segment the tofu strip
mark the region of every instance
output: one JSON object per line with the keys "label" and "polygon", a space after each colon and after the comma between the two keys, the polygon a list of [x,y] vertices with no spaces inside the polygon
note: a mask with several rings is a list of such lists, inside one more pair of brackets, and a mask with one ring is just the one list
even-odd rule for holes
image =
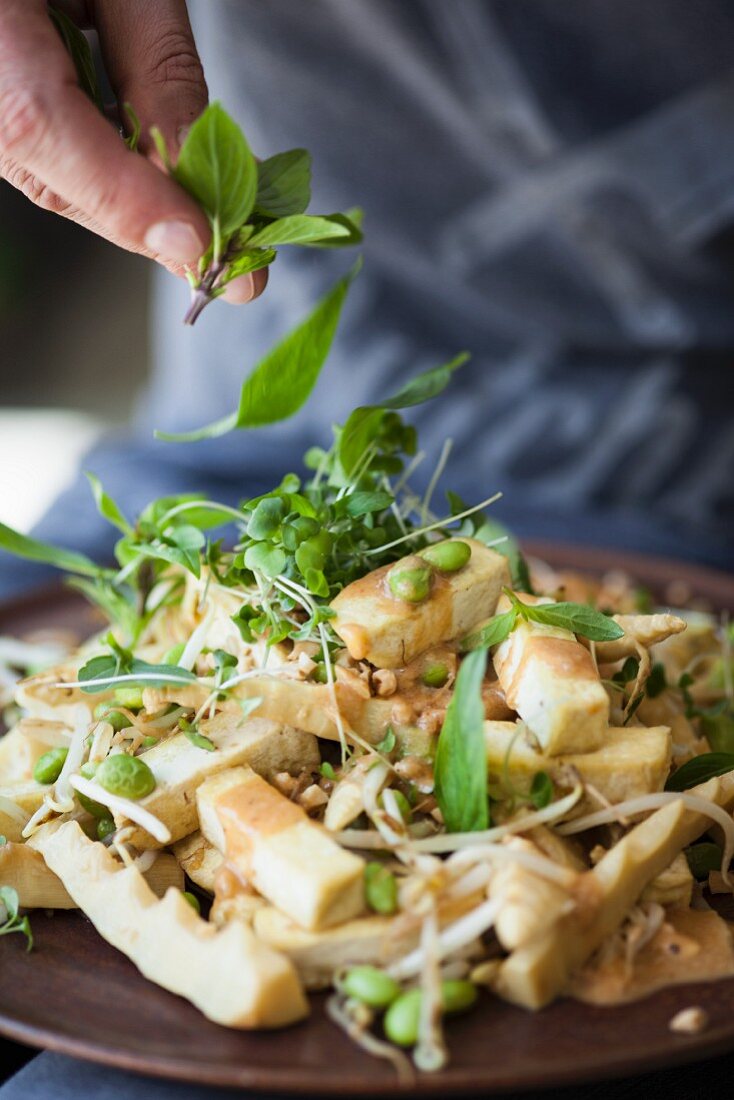
{"label": "tofu strip", "polygon": [[[40,852],[26,844],[8,842],[0,848],[0,884],[12,887],[18,894],[21,908],[64,909],[76,909],[77,905],[60,880],[46,864]],[[170,885],[183,890],[185,875],[174,856],[162,853],[144,874],[144,878],[157,897],[161,897]]]}
{"label": "tofu strip", "polygon": [[[535,736],[547,755],[590,752],[600,748],[607,738],[609,719],[609,698],[600,680],[590,653],[568,630],[534,622],[520,621],[505,641],[496,647],[493,657],[495,670],[508,703],[520,716]],[[497,605],[498,613],[510,610],[510,601],[503,594]],[[518,594],[526,602],[534,602],[534,597]]]}
{"label": "tofu strip", "polygon": [[[200,722],[200,731],[215,744],[215,751],[208,751],[191,743],[183,733],[175,735],[141,754],[141,758],[149,765],[156,779],[156,789],[137,804],[165,824],[174,842],[194,832],[198,825],[195,796],[197,788],[209,777],[233,766],[246,763],[256,770],[267,775],[296,768],[318,767],[319,759],[318,747],[312,735],[259,718],[242,720],[241,714],[221,713],[211,720]],[[162,845],[144,829],[139,827],[129,836],[129,842],[139,848],[156,848]],[[116,814],[116,824],[121,825],[124,819]]]}
{"label": "tofu strip", "polygon": [[90,841],[76,822],[68,822],[54,830],[43,831],[37,845],[47,863],[104,939],[130,958],[144,976],[164,988],[189,1000],[210,1020],[234,1028],[281,1027],[307,1016],[308,1006],[294,968],[288,960],[259,941],[245,924],[234,922],[220,930],[200,918],[179,890],[169,889],[162,900],[158,900],[136,867],[122,868],[101,843]]}
{"label": "tofu strip", "polygon": [[[599,794],[611,803],[617,803],[636,796],[662,790],[669,772],[672,752],[670,729],[666,726],[650,727],[610,727],[604,744],[595,751],[554,756],[540,752],[531,745],[522,727],[510,722],[487,721],[485,725],[485,741],[491,780],[501,785],[505,767],[513,785],[524,792],[528,791],[536,772],[546,771],[554,781],[567,780],[569,768],[574,768],[586,783],[592,785]],[[572,817],[598,809],[599,802],[587,793],[572,812]]]}
{"label": "tofu strip", "polygon": [[378,668],[393,669],[403,667],[432,646],[453,640],[468,633],[493,614],[503,585],[510,584],[506,558],[477,540],[462,538],[471,548],[471,557],[462,569],[450,574],[435,574],[429,596],[420,603],[409,603],[393,596],[386,582],[387,573],[398,566],[387,566],[376,570],[350,584],[333,600],[331,605],[337,616],[332,625],[355,660],[367,659]]}
{"label": "tofu strip", "polygon": [[[541,1008],[566,989],[570,978],[620,925],[647,885],[669,867],[677,855],[712,825],[709,817],[685,807],[682,801],[675,801],[658,810],[634,828],[605,855],[593,869],[580,877],[576,907],[533,942],[511,954],[500,967],[496,985],[497,992],[508,1000],[532,1009]],[[689,793],[705,798],[729,811],[734,807],[734,771],[692,789]]]}
{"label": "tofu strip", "polygon": [[318,930],[335,925],[359,915],[364,910],[363,859],[340,848],[323,827],[310,820],[301,807],[286,798],[249,768],[237,768],[207,781],[198,791],[197,800],[202,834],[225,854],[228,868],[306,930]]}

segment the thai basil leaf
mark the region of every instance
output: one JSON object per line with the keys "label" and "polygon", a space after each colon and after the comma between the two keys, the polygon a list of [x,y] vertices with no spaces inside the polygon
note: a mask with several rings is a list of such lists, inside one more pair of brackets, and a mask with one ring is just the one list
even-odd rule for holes
{"label": "thai basil leaf", "polygon": [[254,206],[257,189],[258,172],[254,157],[240,128],[218,103],[210,103],[194,122],[188,131],[172,174],[178,183],[197,201],[221,236],[226,238],[245,223]]}
{"label": "thai basil leaf", "polygon": [[486,668],[487,653],[485,649],[472,652],[462,661],[437,745],[435,765],[435,793],[448,832],[466,832],[487,829],[489,822],[487,759],[484,735],[484,704],[482,698],[482,684]]}
{"label": "thai basil leaf", "polygon": [[84,555],[75,551],[55,547],[20,533],[0,522],[0,549],[24,559],[51,565],[68,572],[84,576],[98,577],[106,572]]}
{"label": "thai basil leaf", "polygon": [[105,492],[99,479],[92,473],[86,472],[86,476],[90,484],[97,509],[101,516],[118,528],[124,534],[129,535],[133,534],[133,529],[114,500]]}
{"label": "thai basil leaf", "polygon": [[256,201],[257,212],[271,217],[281,218],[302,213],[307,209],[311,198],[311,156],[305,149],[293,149],[273,156],[263,161],[257,166],[258,178]]}
{"label": "thai basil leaf", "polygon": [[61,10],[50,6],[49,14],[70,56],[76,70],[78,85],[100,111],[105,110],[90,45],[84,34],[70,18]]}
{"label": "thai basil leaf", "polygon": [[157,688],[180,685],[186,686],[196,682],[196,675],[176,665],[154,665],[139,659],[121,662],[119,656],[112,654],[106,654],[92,658],[79,670],[78,680],[86,685],[81,690],[89,695],[120,685],[120,677],[127,677],[122,682],[123,686],[146,688],[147,687]]}
{"label": "thai basil leaf", "polygon": [[515,625],[518,617],[517,609],[513,608],[508,611],[495,616],[478,631],[466,637],[461,641],[460,648],[462,652],[468,652],[482,648],[487,648],[499,644],[507,638]]}
{"label": "thai basil leaf", "polygon": [[316,216],[305,214],[298,214],[278,219],[256,232],[247,242],[247,247],[269,247],[292,244],[306,245],[329,239],[350,237],[349,228],[340,222],[327,216]]}
{"label": "thai basil leaf", "polygon": [[684,850],[690,870],[696,880],[706,879],[711,871],[721,871],[723,859],[723,849],[718,845],[711,842],[703,842],[691,846]]}
{"label": "thai basil leaf", "polygon": [[261,426],[286,419],[302,407],[315,385],[329,352],[349,286],[361,267],[359,262],[347,276],[339,280],[305,320],[281,340],[260,362],[242,386],[238,411],[200,429],[185,433],[156,432],[156,437],[167,441],[186,442],[220,436],[236,429]]}
{"label": "thai basil leaf", "polygon": [[706,782],[712,778],[734,770],[734,753],[715,752],[703,754],[692,758],[675,771],[669,778],[665,786],[666,791],[683,791]]}
{"label": "thai basil leaf", "polygon": [[624,631],[614,620],[588,605],[568,602],[561,602],[553,604],[542,604],[538,605],[522,604],[522,615],[532,621],[565,629],[598,642],[616,640],[624,636]]}
{"label": "thai basil leaf", "polygon": [[359,407],[352,412],[344,425],[339,442],[339,459],[345,474],[349,476],[356,468],[380,425],[385,410],[397,410],[418,405],[439,395],[450,382],[453,372],[468,360],[469,356],[465,351],[447,363],[423,372],[412,379],[396,394],[377,405]]}

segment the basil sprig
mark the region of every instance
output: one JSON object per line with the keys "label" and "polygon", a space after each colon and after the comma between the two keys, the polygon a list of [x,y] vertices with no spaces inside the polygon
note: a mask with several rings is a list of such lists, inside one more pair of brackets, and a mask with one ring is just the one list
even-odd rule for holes
{"label": "basil sprig", "polygon": [[668,791],[680,792],[704,783],[713,778],[734,770],[734,753],[722,752],[715,752],[702,754],[691,759],[678,768],[669,778],[664,788]]}
{"label": "basil sprig", "polygon": [[461,651],[467,652],[499,644],[507,638],[519,620],[531,621],[562,628],[595,641],[610,641],[623,637],[624,631],[614,620],[588,605],[566,602],[547,604],[528,604],[522,601],[507,587],[502,590],[513,606],[509,610],[493,617],[478,631],[464,638],[461,643]]}
{"label": "basil sprig", "polygon": [[466,832],[483,830],[489,826],[488,772],[484,730],[485,715],[482,694],[482,684],[486,668],[487,656],[486,648],[471,653],[462,661],[438,741],[435,763],[435,794],[448,832]]}
{"label": "basil sprig", "polygon": [[212,228],[212,242],[199,264],[198,271],[187,274],[193,295],[184,321],[192,325],[206,305],[221,294],[232,279],[268,266],[276,258],[275,246],[294,244],[311,247],[348,246],[361,242],[361,211],[314,216],[304,213],[310,201],[310,155],[304,150],[291,150],[258,164],[241,129],[217,101],[207,106],[189,130],[174,164],[163,136],[156,127],[151,132],[159,154],[170,175],[199,203]]}

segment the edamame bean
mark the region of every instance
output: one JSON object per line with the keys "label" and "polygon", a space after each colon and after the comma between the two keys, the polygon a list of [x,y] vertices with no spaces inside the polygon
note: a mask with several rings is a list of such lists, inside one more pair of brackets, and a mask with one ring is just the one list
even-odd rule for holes
{"label": "edamame bean", "polygon": [[[75,791],[75,796],[80,805],[89,813],[98,819],[110,818],[110,812],[108,807],[90,798],[78,791]],[[88,779],[94,779],[96,775],[97,765],[88,761],[81,766],[79,772],[82,777]]]}
{"label": "edamame bean", "polygon": [[201,911],[200,902],[196,895],[188,891],[181,891],[184,898],[199,915]]}
{"label": "edamame bean", "polygon": [[136,800],[143,798],[152,792],[156,785],[156,780],[150,768],[142,759],[121,753],[107,757],[97,768],[95,779],[104,789],[115,795]]}
{"label": "edamame bean", "polygon": [[447,540],[432,545],[419,552],[420,556],[441,572],[455,572],[463,568],[471,557],[471,548],[469,544],[456,540]]}
{"label": "edamame bean", "polygon": [[[393,1042],[401,1046],[412,1046],[417,1042],[422,996],[421,989],[414,989],[402,994],[391,1003],[384,1018],[384,1028],[386,1036]],[[443,1013],[452,1014],[465,1011],[473,1006],[478,996],[477,986],[466,980],[446,980],[441,983],[441,996]]]}
{"label": "edamame bean", "polygon": [[407,1047],[412,1046],[417,1042],[422,994],[419,989],[413,989],[402,994],[391,1003],[384,1017],[384,1030],[388,1039],[399,1046]]}
{"label": "edamame bean", "polygon": [[131,726],[130,720],[124,715],[115,709],[113,704],[108,701],[98,704],[94,711],[94,717],[99,721],[105,721],[109,723],[116,732]]}
{"label": "edamame bean", "polygon": [[130,687],[120,687],[115,690],[115,701],[120,705],[132,710],[140,710],[143,706],[142,689]]}
{"label": "edamame bean", "polygon": [[163,656],[162,663],[168,665],[178,665],[179,662],[185,647],[184,643],[180,643],[170,648]]}
{"label": "edamame bean", "polygon": [[371,909],[384,915],[393,914],[397,908],[397,882],[394,875],[382,864],[376,861],[372,861],[366,864],[364,873],[366,902]]}
{"label": "edamame bean", "polygon": [[398,563],[387,573],[387,581],[390,591],[395,598],[411,603],[420,603],[428,597],[431,585],[432,573],[431,566],[415,555]]}
{"label": "edamame bean", "polygon": [[449,679],[449,670],[447,666],[439,661],[426,666],[421,677],[422,683],[426,686],[434,688],[443,688]]}
{"label": "edamame bean", "polygon": [[390,1005],[400,994],[400,984],[384,971],[376,967],[368,965],[352,967],[344,977],[342,984],[343,991],[349,996],[372,1008],[381,1009]]}
{"label": "edamame bean", "polygon": [[116,826],[112,817],[107,816],[99,819],[96,826],[97,837],[100,841],[104,841],[109,836],[116,831]]}
{"label": "edamame bean", "polygon": [[56,782],[61,772],[68,753],[68,747],[56,747],[45,752],[36,763],[33,772],[33,777],[36,782],[42,784],[51,784]]}

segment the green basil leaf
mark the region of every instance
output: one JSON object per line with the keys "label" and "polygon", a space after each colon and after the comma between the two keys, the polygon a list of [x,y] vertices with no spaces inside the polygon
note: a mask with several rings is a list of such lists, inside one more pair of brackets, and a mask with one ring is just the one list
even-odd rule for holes
{"label": "green basil leaf", "polygon": [[247,247],[268,247],[292,244],[303,245],[328,239],[350,237],[350,232],[347,226],[327,216],[316,216],[304,214],[298,214],[278,219],[258,231],[247,241]]}
{"label": "green basil leaf", "polygon": [[478,631],[461,640],[460,647],[461,652],[468,652],[479,649],[484,649],[499,644],[507,638],[515,625],[518,617],[517,609],[513,608],[508,611],[495,616]]}
{"label": "green basil leaf", "polygon": [[134,593],[130,590],[129,596],[115,588],[113,584],[103,579],[90,580],[78,577],[65,578],[66,585],[82,593],[91,603],[100,608],[110,622],[115,622],[121,627],[130,643],[136,640],[146,621],[138,615]]}
{"label": "green basil leaf", "polygon": [[487,829],[489,822],[487,760],[484,732],[484,705],[482,697],[482,684],[486,669],[487,653],[485,649],[472,652],[461,663],[452,696],[438,740],[435,764],[435,793],[448,832],[466,832]]}
{"label": "green basil leaf", "polygon": [[225,274],[222,278],[221,286],[223,287],[234,279],[244,274],[252,273],[270,265],[275,259],[277,254],[274,249],[253,249],[241,252],[228,262]]}
{"label": "green basil leaf", "polygon": [[105,570],[98,566],[85,556],[77,552],[52,546],[22,534],[0,522],[0,549],[21,558],[54,566],[59,569],[84,576],[95,577],[105,574]]}
{"label": "green basil leaf", "polygon": [[686,762],[671,775],[665,785],[666,791],[683,791],[706,782],[712,778],[734,770],[734,753],[716,752],[699,755]]}
{"label": "green basil leaf", "polygon": [[85,472],[91,487],[97,509],[100,515],[114,525],[124,534],[129,535],[133,534],[133,529],[114,500],[105,492],[99,479],[93,473]]}
{"label": "green basil leaf", "polygon": [[326,248],[338,248],[354,246],[363,242],[364,236],[362,231],[363,211],[359,208],[353,208],[343,213],[338,212],[328,216],[329,221],[343,226],[346,232],[344,236],[336,237],[327,237],[309,242],[309,247]]}
{"label": "green basil leaf", "polygon": [[179,725],[181,730],[189,741],[195,746],[203,750],[211,752],[216,751],[216,746],[209,738],[199,732],[197,728],[189,723],[185,720],[180,720]]}
{"label": "green basil leaf", "polygon": [[302,213],[307,209],[311,198],[311,156],[305,149],[293,149],[273,156],[263,161],[257,166],[258,178],[256,204],[258,212],[272,217],[279,218]]}
{"label": "green basil leaf", "polygon": [[351,413],[342,430],[339,441],[339,459],[345,474],[349,476],[356,468],[380,425],[384,410],[397,410],[418,405],[439,395],[450,382],[453,372],[464,364],[469,358],[468,353],[461,353],[449,362],[421,373],[407,383],[398,393],[374,406],[361,406]]}
{"label": "green basil leaf", "polygon": [[691,846],[684,850],[690,870],[696,880],[706,879],[711,871],[720,871],[723,863],[723,850],[719,845],[709,842],[703,842]]}
{"label": "green basil leaf", "polygon": [[49,7],[49,14],[75,67],[79,86],[100,111],[105,110],[90,46],[86,36],[64,12],[54,7]]}
{"label": "green basil leaf", "polygon": [[588,605],[568,602],[560,602],[555,604],[547,604],[536,605],[522,604],[522,614],[529,620],[565,629],[595,641],[611,641],[621,638],[625,631],[612,619]]}
{"label": "green basil leaf", "polygon": [[191,126],[186,136],[173,172],[174,178],[199,204],[225,239],[246,222],[254,206],[257,188],[257,167],[254,157],[240,128],[218,103],[214,102],[208,105]]}
{"label": "green basil leaf", "polygon": [[88,694],[94,694],[116,686],[160,688],[170,686],[187,686],[196,682],[196,677],[193,673],[174,665],[154,665],[142,660],[134,659],[122,670],[119,658],[111,654],[93,657],[79,670],[78,680],[86,685],[81,690]]}
{"label": "green basil leaf", "polygon": [[315,385],[330,350],[348,289],[360,266],[359,261],[347,276],[339,280],[305,320],[293,330],[262,359],[242,387],[239,408],[236,412],[206,427],[189,432],[176,434],[156,432],[156,437],[168,441],[188,442],[220,436],[232,430],[266,425],[288,418],[302,407]]}

